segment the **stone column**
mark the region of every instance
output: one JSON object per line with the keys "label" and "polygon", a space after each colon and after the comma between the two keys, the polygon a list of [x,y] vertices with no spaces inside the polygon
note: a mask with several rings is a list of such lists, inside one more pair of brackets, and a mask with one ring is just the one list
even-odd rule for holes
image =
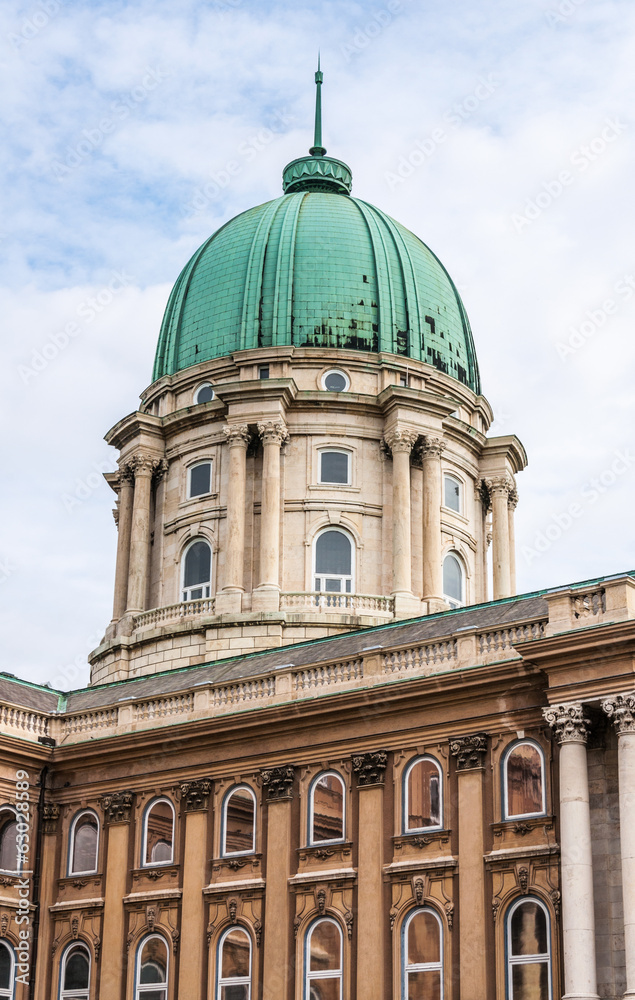
{"label": "stone column", "polygon": [[635,692],[612,696],[603,702],[602,708],[614,722],[618,737],[619,810],[623,900],[626,973],[626,991],[623,998],[635,998]]}
{"label": "stone column", "polygon": [[132,519],[134,484],[134,469],[129,462],[120,467],[119,480],[120,484],[117,514],[118,533],[113,611],[113,621],[119,621],[125,613],[127,601]]}
{"label": "stone column", "polygon": [[474,499],[474,509],[475,533],[477,550],[476,555],[477,585],[476,603],[485,603],[488,599],[487,549],[488,545],[486,519],[489,506],[489,497],[486,486],[483,480],[477,480],[475,484]]}
{"label": "stone column", "polygon": [[159,465],[159,460],[142,454],[133,458],[135,479],[132,518],[126,614],[133,614],[145,610],[149,557],[152,478]]}
{"label": "stone column", "polygon": [[518,504],[518,493],[515,487],[512,487],[509,494],[508,501],[508,526],[509,548],[510,582],[510,594],[514,596],[517,592],[516,587],[516,563],[515,540],[515,510]]}
{"label": "stone column", "polygon": [[43,811],[39,818],[43,829],[40,893],[40,917],[37,962],[35,973],[35,997],[49,997],[51,988],[50,976],[51,970],[52,920],[48,909],[54,902],[55,887],[57,882],[57,872],[55,867],[58,825],[60,810],[58,804],[44,803]]}
{"label": "stone column", "polygon": [[384,775],[387,764],[387,754],[384,750],[357,755],[352,758],[353,770],[357,773],[359,794],[357,921],[357,997],[367,1000],[384,1000],[384,960],[385,912],[382,900],[384,894],[383,875],[383,821]]}
{"label": "stone column", "polygon": [[257,610],[276,611],[279,607],[280,581],[280,535],[281,489],[280,464],[281,447],[288,437],[288,431],[282,422],[271,421],[258,424],[258,430],[263,442],[263,461],[260,528],[260,561],[259,584],[253,596],[253,608]]}
{"label": "stone column", "polygon": [[450,752],[456,758],[458,775],[458,830],[460,865],[459,886],[460,1000],[488,1000],[487,963],[486,950],[483,946],[483,931],[486,926],[485,885],[483,856],[485,847],[484,834],[483,779],[484,759],[487,748],[487,734],[479,733],[450,740]]}
{"label": "stone column", "polygon": [[586,745],[589,724],[581,704],[574,702],[550,706],[543,710],[544,718],[551,727],[560,746],[559,766],[560,778],[560,818],[562,901],[562,929],[563,935],[565,1000],[597,1000],[597,975],[596,970],[592,856]]}
{"label": "stone column", "polygon": [[492,503],[493,521],[493,599],[497,600],[511,596],[509,521],[508,500],[512,485],[511,481],[505,476],[493,478],[487,481]]}
{"label": "stone column", "polygon": [[282,766],[261,771],[261,779],[267,794],[267,856],[276,861],[267,867],[267,884],[265,902],[263,973],[262,1000],[284,1000],[292,994],[295,977],[292,957],[291,912],[290,906],[291,898],[288,883],[292,873],[292,858],[295,854],[292,833],[292,801],[295,770],[293,766]]}
{"label": "stone column", "polygon": [[[412,431],[396,429],[385,436],[385,443],[392,453],[393,467],[393,596],[395,600],[395,614],[399,616],[398,602],[413,604],[412,583],[410,455],[418,435]],[[414,610],[412,607],[403,610]]]}
{"label": "stone column", "polygon": [[428,611],[432,613],[444,607],[443,596],[441,517],[442,494],[441,455],[445,447],[443,439],[427,437],[424,442],[421,453],[423,466],[423,600],[429,602]]}
{"label": "stone column", "polygon": [[229,466],[227,490],[227,525],[225,563],[225,579],[222,593],[218,594],[216,600],[216,609],[218,613],[239,613],[242,609],[242,596],[244,589],[245,514],[246,478],[246,453],[250,438],[248,425],[228,425],[223,430],[229,449]]}
{"label": "stone column", "polygon": [[126,953],[125,927],[123,898],[126,894],[129,850],[129,834],[133,795],[132,791],[122,791],[103,796],[104,825],[108,827],[108,839],[104,895],[102,958],[100,973],[99,992],[100,1000],[122,1000],[125,991],[124,974],[124,957]]}
{"label": "stone column", "polygon": [[205,905],[202,888],[206,885],[208,801],[212,782],[206,778],[193,781],[181,783],[180,788],[182,804],[186,813],[185,826],[183,889],[181,915],[181,939],[179,969],[179,996],[192,1000],[202,1000],[206,996],[203,972],[205,949]]}

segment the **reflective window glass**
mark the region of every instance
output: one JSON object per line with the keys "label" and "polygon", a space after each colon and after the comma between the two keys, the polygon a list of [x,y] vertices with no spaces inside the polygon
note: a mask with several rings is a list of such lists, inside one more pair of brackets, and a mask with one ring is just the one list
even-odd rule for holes
{"label": "reflective window glass", "polygon": [[71,874],[97,871],[98,826],[95,817],[91,814],[82,814],[75,822],[73,827],[72,842]]}
{"label": "reflective window glass", "polygon": [[0,941],[0,990],[10,991],[12,987],[13,957],[9,947]]}
{"label": "reflective window glass", "polygon": [[137,1000],[167,1000],[168,950],[166,942],[160,937],[155,935],[145,940],[140,946],[138,953],[136,991]]}
{"label": "reflective window glass", "polygon": [[168,863],[172,861],[173,851],[173,829],[174,815],[171,805],[166,801],[160,801],[154,804],[146,816],[145,837],[145,865],[152,864]]}
{"label": "reflective window glass", "polygon": [[250,1000],[251,988],[251,941],[247,933],[238,926],[225,933],[220,943],[219,952],[216,995],[219,1000]]}
{"label": "reflective window glass", "polygon": [[532,743],[520,743],[513,747],[507,756],[505,763],[506,779],[506,817],[516,817],[525,815],[540,814],[544,812],[544,780],[542,752]]}
{"label": "reflective window glass", "polygon": [[406,831],[441,826],[441,786],[439,769],[435,762],[427,759],[417,761],[407,770],[406,799]]}
{"label": "reflective window glass", "polygon": [[323,379],[324,388],[328,391],[335,392],[339,392],[346,391],[350,382],[347,377],[343,372],[336,370],[331,371],[327,372]]}
{"label": "reflective window glass", "polygon": [[191,467],[189,471],[190,483],[189,496],[192,498],[211,493],[211,462],[205,462]]}
{"label": "reflective window glass", "polygon": [[333,920],[325,919],[315,923],[308,933],[307,952],[305,959],[306,973],[306,997],[312,1000],[341,1000],[342,994],[342,934],[340,928]]}
{"label": "reflective window glass", "polygon": [[451,604],[457,605],[463,603],[463,573],[461,565],[457,557],[452,554],[448,554],[445,558],[443,564],[443,589],[444,597],[448,598]]}
{"label": "reflective window glass", "polygon": [[77,990],[89,988],[89,960],[87,954],[82,950],[75,950],[69,956],[65,964],[64,987],[65,990]]}
{"label": "reflective window glass", "polygon": [[507,915],[508,986],[511,1000],[551,1000],[551,960],[549,936],[549,921],[544,906],[536,900],[527,899],[513,905]]}
{"label": "reflective window glass", "polygon": [[349,467],[349,461],[350,457],[348,453],[339,451],[322,451],[320,454],[320,482],[324,484],[341,484],[346,485],[350,482]]}
{"label": "reflective window glass", "polygon": [[203,384],[197,391],[195,400],[197,404],[205,403],[213,400],[215,394],[211,384]]}
{"label": "reflective window glass", "polygon": [[183,601],[197,600],[210,597],[211,577],[211,548],[207,542],[201,540],[195,542],[187,549],[184,560],[183,585]]}
{"label": "reflective window glass", "polygon": [[460,481],[451,476],[444,476],[444,506],[457,512],[461,512],[461,485]]}
{"label": "reflective window glass", "polygon": [[312,788],[312,818],[311,841],[313,843],[343,839],[344,835],[344,786],[341,778],[335,774],[324,774],[314,784]]}
{"label": "reflective window glass", "polygon": [[402,979],[403,985],[402,1000],[441,1000],[443,991],[442,933],[439,919],[432,910],[423,908],[417,910],[405,921],[402,934]]}
{"label": "reflective window glass", "polygon": [[230,794],[226,802],[225,810],[224,845],[224,854],[249,852],[254,850],[255,816],[255,804],[252,792],[246,788],[238,788]]}
{"label": "reflective window glass", "polygon": [[5,871],[14,872],[18,871],[19,864],[17,844],[17,822],[14,817],[14,813],[6,813],[0,818],[0,822],[4,821],[0,829],[0,869]]}

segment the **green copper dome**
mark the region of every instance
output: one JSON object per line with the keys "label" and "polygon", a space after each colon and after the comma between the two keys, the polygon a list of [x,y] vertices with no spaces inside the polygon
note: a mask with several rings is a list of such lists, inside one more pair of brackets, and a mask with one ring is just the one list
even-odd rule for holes
{"label": "green copper dome", "polygon": [[393,353],[427,362],[480,393],[478,367],[468,318],[455,286],[439,259],[411,232],[373,206],[342,193],[311,189],[296,191],[240,214],[220,229],[193,255],[173,287],[162,324],[153,373],[154,380],[205,361],[245,349],[280,345]]}

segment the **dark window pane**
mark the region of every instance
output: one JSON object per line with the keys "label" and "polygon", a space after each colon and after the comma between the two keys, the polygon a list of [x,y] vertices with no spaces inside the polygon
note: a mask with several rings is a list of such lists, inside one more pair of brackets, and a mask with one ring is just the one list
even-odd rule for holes
{"label": "dark window pane", "polygon": [[311,933],[310,945],[309,972],[315,972],[340,970],[341,933],[336,924],[330,921],[324,920],[315,925]]}
{"label": "dark window pane", "polygon": [[0,989],[10,989],[11,985],[11,966],[12,964],[11,955],[7,946],[1,943],[0,944]]}
{"label": "dark window pane", "polygon": [[444,484],[444,505],[449,508],[460,513],[460,485],[458,481],[450,477],[445,477]]}
{"label": "dark window pane", "polygon": [[440,1000],[441,994],[441,972],[436,971],[424,971],[412,972],[408,974],[408,989],[407,996],[408,1000]]}
{"label": "dark window pane", "polygon": [[336,775],[325,775],[316,782],[313,791],[313,819],[312,842],[318,842],[328,840],[341,839],[343,836],[344,792],[341,780]]}
{"label": "dark window pane", "polygon": [[164,989],[158,989],[156,990],[144,991],[139,993],[140,1000],[167,1000],[167,991]]}
{"label": "dark window pane", "polygon": [[206,583],[210,580],[211,574],[211,551],[210,547],[206,542],[198,541],[193,544],[188,550],[185,561],[184,584],[186,588],[192,587],[202,583]]}
{"label": "dark window pane", "polygon": [[249,986],[246,984],[238,984],[236,985],[227,985],[221,987],[220,1000],[249,1000]]}
{"label": "dark window pane", "polygon": [[337,977],[324,979],[310,979],[310,991],[309,993],[310,1000],[340,1000],[341,994],[341,977]]}
{"label": "dark window pane", "polygon": [[408,830],[440,825],[440,793],[438,769],[432,761],[422,760],[415,764],[410,770],[408,776],[408,814],[406,818]]}
{"label": "dark window pane", "polygon": [[246,933],[239,929],[231,931],[224,940],[223,944],[221,977],[225,979],[230,978],[247,978],[250,973],[250,942]]}
{"label": "dark window pane", "polygon": [[342,583],[341,579],[337,578],[326,578],[324,582],[324,588],[323,588],[326,592],[339,593],[342,591]]}
{"label": "dark window pane", "polygon": [[516,956],[527,956],[547,954],[547,924],[545,912],[537,903],[529,901],[519,906],[513,913],[511,921],[511,955]]}
{"label": "dark window pane", "polygon": [[530,744],[520,744],[511,751],[507,760],[507,809],[508,815],[513,816],[543,812],[542,789],[542,758],[538,749]]}
{"label": "dark window pane", "polygon": [[348,468],[349,464],[349,455],[341,452],[321,452],[321,470],[320,479],[322,483],[347,484],[349,480]]}
{"label": "dark window pane", "polygon": [[[159,938],[152,938],[144,944],[141,956],[139,984],[166,984],[167,962],[167,947],[164,941]],[[148,994],[144,994],[144,997],[155,995],[155,990]],[[156,991],[156,997],[162,996],[162,991]]]}
{"label": "dark window pane", "polygon": [[76,990],[89,988],[89,958],[83,950],[78,949],[69,956],[66,963],[64,979],[64,990]]}
{"label": "dark window pane", "polygon": [[448,555],[443,562],[443,589],[444,595],[452,599],[460,602],[463,598],[462,577],[462,572],[461,567],[457,559],[452,555]]}
{"label": "dark window pane", "polygon": [[82,872],[95,871],[97,864],[97,854],[98,832],[97,823],[90,817],[81,817],[75,827],[73,849],[72,872]]}
{"label": "dark window pane", "polygon": [[347,386],[347,381],[344,375],[339,372],[329,372],[324,381],[325,388],[329,391],[340,392],[345,390]]}
{"label": "dark window pane", "polygon": [[16,839],[17,835],[17,822],[11,818],[2,828],[0,835],[0,869],[14,872],[18,870],[18,856]]}
{"label": "dark window pane", "polygon": [[270,375],[270,366],[261,366],[259,369],[259,379],[264,380],[269,379]]}
{"label": "dark window pane", "polygon": [[157,863],[172,860],[173,822],[173,812],[168,802],[158,802],[149,812],[146,823],[146,863]]}
{"label": "dark window pane", "polygon": [[415,914],[408,925],[407,936],[407,965],[436,963],[441,961],[440,948],[440,929],[438,921],[431,912],[423,910]]}
{"label": "dark window pane", "polygon": [[351,575],[351,544],[348,538],[341,531],[327,531],[318,537],[316,545],[316,574]]}
{"label": "dark window pane", "polygon": [[225,847],[226,853],[249,851],[253,850],[254,818],[254,801],[250,792],[246,789],[237,789],[230,797],[227,803],[225,820],[226,824]]}
{"label": "dark window pane", "polygon": [[548,965],[545,961],[541,963],[517,964],[512,967],[512,1000],[548,1000],[549,995],[548,980]]}
{"label": "dark window pane", "polygon": [[209,493],[211,488],[211,463],[204,463],[193,467],[190,471],[190,496],[193,497]]}
{"label": "dark window pane", "polygon": [[214,399],[214,391],[211,385],[206,386],[202,386],[198,391],[197,395],[196,400],[199,404],[208,402]]}

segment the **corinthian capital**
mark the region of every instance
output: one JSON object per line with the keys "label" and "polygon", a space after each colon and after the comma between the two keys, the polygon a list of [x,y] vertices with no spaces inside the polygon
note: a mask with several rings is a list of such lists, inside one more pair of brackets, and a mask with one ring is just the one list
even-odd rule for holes
{"label": "corinthian capital", "polygon": [[406,429],[395,429],[387,434],[384,438],[385,444],[391,452],[411,452],[419,436],[417,433]]}
{"label": "corinthian capital", "polygon": [[569,742],[586,743],[589,731],[590,721],[584,712],[582,704],[578,702],[556,704],[543,709],[543,716],[548,725],[553,729],[556,740],[560,744]]}
{"label": "corinthian capital", "polygon": [[258,424],[258,432],[264,444],[276,444],[280,447],[285,443],[289,436],[288,428],[280,421],[268,421]]}
{"label": "corinthian capital", "polygon": [[446,445],[442,438],[425,437],[421,449],[421,454],[423,459],[430,458],[440,458],[443,451],[445,450]]}
{"label": "corinthian capital", "polygon": [[135,476],[153,476],[161,464],[163,460],[156,457],[141,453],[137,453],[131,460],[131,464],[134,470]]}
{"label": "corinthian capital", "polygon": [[485,480],[490,496],[503,495],[508,498],[514,489],[514,484],[511,478],[505,475],[488,478]]}
{"label": "corinthian capital", "polygon": [[618,735],[635,732],[635,692],[615,695],[602,701],[602,710],[613,720]]}
{"label": "corinthian capital", "polygon": [[462,771],[482,768],[484,763],[484,757],[487,750],[487,733],[478,733],[476,734],[450,739],[450,752],[457,760],[457,770]]}
{"label": "corinthian capital", "polygon": [[248,425],[227,425],[223,427],[223,433],[230,447],[238,446],[246,449],[250,437]]}

